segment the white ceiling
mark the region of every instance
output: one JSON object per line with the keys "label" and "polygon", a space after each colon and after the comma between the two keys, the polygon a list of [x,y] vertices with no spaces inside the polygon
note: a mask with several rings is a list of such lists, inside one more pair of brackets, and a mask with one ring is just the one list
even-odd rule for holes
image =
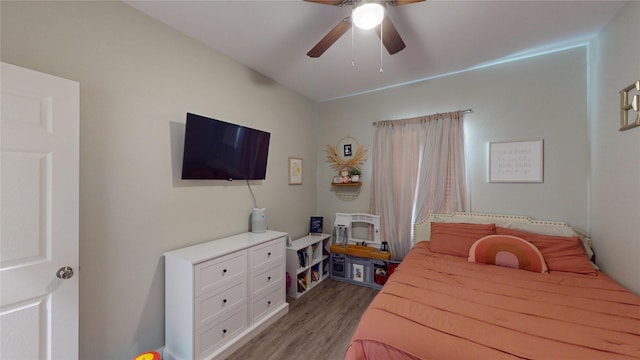
{"label": "white ceiling", "polygon": [[[375,33],[357,29],[344,35],[319,58],[310,58],[305,55],[317,42],[343,18],[350,15],[350,8],[332,6],[298,0],[210,1],[124,1],[139,10],[208,45],[212,48],[313,100],[323,101],[430,78],[517,58],[580,45],[593,38],[623,5],[625,1],[539,1],[521,0],[499,1],[451,1],[435,0],[387,8],[387,13],[407,46],[403,51],[391,56],[386,51],[380,56],[380,41]],[[383,73],[379,71],[382,62]]]}

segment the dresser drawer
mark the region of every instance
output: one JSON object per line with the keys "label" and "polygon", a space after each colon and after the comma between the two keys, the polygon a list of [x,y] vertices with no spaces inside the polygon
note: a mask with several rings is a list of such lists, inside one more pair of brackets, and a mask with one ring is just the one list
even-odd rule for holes
{"label": "dresser drawer", "polygon": [[250,293],[251,295],[255,294],[264,290],[270,286],[274,286],[275,283],[278,286],[285,286],[284,277],[284,264],[280,263],[262,270],[262,271],[251,274],[250,285]]}
{"label": "dresser drawer", "polygon": [[237,252],[230,254],[199,264],[195,266],[195,280],[194,284],[195,296],[198,296],[218,287],[223,281],[230,281],[244,277],[247,267],[247,259],[246,250],[242,250]]}
{"label": "dresser drawer", "polygon": [[284,250],[285,238],[281,236],[280,238],[267,242],[264,244],[256,246],[250,249],[249,253],[250,263],[251,269],[253,270],[264,265],[278,261],[282,257],[284,256]]}
{"label": "dresser drawer", "polygon": [[215,291],[212,291],[196,298],[194,303],[195,317],[195,323],[194,325],[196,330],[206,325],[224,312],[229,312],[239,306],[246,306],[247,290],[246,282],[243,278],[234,281],[226,283]]}
{"label": "dresser drawer", "polygon": [[247,327],[247,312],[246,307],[241,307],[226,317],[222,318],[221,321],[216,321],[209,326],[195,332],[195,359],[201,359],[213,352],[218,347],[226,342],[231,340],[239,333]]}
{"label": "dresser drawer", "polygon": [[252,300],[250,307],[250,322],[253,323],[257,321],[261,318],[268,314],[274,309],[285,302],[285,291],[283,287],[279,287],[274,290],[272,290],[265,295],[256,299]]}

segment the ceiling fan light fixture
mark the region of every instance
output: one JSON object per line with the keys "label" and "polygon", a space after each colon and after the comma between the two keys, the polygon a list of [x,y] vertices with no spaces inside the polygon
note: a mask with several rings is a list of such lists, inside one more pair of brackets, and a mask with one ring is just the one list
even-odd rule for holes
{"label": "ceiling fan light fixture", "polygon": [[384,9],[383,5],[377,2],[368,2],[354,8],[352,14],[352,18],[354,25],[361,29],[366,30],[372,29],[381,23],[384,17]]}

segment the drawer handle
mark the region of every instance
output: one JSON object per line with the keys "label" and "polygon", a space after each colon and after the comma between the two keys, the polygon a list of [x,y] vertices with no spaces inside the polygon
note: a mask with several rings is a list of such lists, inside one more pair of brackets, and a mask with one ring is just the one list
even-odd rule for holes
{"label": "drawer handle", "polygon": [[267,304],[270,305],[271,305],[271,301],[268,301]]}
{"label": "drawer handle", "polygon": [[271,256],[271,252],[268,252],[267,256],[268,255],[269,258]]}
{"label": "drawer handle", "polygon": [[227,270],[226,268],[222,270],[223,274],[226,274]]}
{"label": "drawer handle", "polygon": [[270,275],[267,279],[269,282],[271,280],[271,276]]}
{"label": "drawer handle", "polygon": [[225,304],[227,303],[227,299],[225,299],[227,298],[223,299],[222,303],[223,301],[223,304]]}
{"label": "drawer handle", "polygon": [[222,332],[224,334],[226,334],[227,330],[228,329],[223,329]]}

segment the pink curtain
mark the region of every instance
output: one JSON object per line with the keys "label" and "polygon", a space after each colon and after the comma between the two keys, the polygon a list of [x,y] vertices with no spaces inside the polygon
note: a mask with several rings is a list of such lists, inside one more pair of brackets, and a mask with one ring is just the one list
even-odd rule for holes
{"label": "pink curtain", "polygon": [[467,210],[464,153],[463,113],[459,111],[400,120],[379,121],[375,125],[375,132],[372,153],[372,176],[370,212],[381,216],[381,239],[389,243],[394,259],[399,260],[403,258],[413,245],[413,223],[431,213],[447,213]]}

